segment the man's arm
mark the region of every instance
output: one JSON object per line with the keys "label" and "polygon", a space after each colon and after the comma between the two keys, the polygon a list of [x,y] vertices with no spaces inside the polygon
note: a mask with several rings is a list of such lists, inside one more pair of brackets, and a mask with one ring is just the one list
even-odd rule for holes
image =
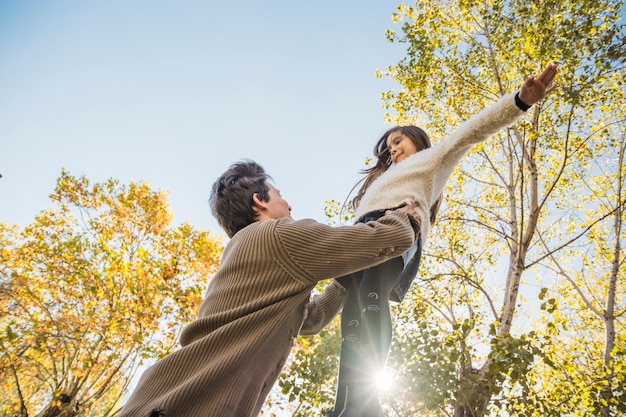
{"label": "man's arm", "polygon": [[335,280],[333,279],[331,283],[326,286],[323,293],[315,295],[306,306],[305,320],[300,331],[300,335],[305,336],[311,336],[318,333],[340,312],[343,305],[346,290]]}
{"label": "man's arm", "polygon": [[401,210],[397,210],[366,224],[361,223],[348,226],[333,227],[309,219],[296,221],[285,219],[279,221],[276,228],[282,246],[288,260],[283,264],[287,271],[297,279],[315,282],[338,277],[373,266],[400,255],[410,248],[414,243],[419,230],[419,223],[416,218]]}

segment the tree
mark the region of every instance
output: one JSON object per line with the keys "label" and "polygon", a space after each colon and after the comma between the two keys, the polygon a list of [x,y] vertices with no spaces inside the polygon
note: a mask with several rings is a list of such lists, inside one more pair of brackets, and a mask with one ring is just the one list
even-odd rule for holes
{"label": "tree", "polygon": [[[395,123],[420,122],[436,137],[442,137],[452,127],[499,96],[518,87],[522,80],[549,62],[559,62],[561,90],[534,108],[522,122],[478,147],[451,182],[446,196],[447,209],[442,215],[423,268],[427,279],[416,289],[413,310],[417,304],[429,306],[423,316],[437,315],[442,321],[435,325],[436,340],[418,341],[416,346],[430,353],[438,346],[450,347],[441,351],[438,363],[455,363],[454,371],[418,395],[430,399],[433,392],[441,394],[437,407],[456,416],[483,416],[491,410],[508,409],[516,415],[538,415],[527,407],[525,394],[539,390],[546,383],[538,373],[535,380],[527,381],[526,374],[543,363],[553,365],[548,349],[550,338],[529,329],[527,323],[513,324],[529,315],[538,302],[531,286],[523,295],[524,277],[538,273],[539,267],[556,269],[555,259],[580,246],[588,250],[603,239],[591,240],[591,234],[612,216],[622,217],[624,198],[617,188],[601,189],[606,199],[593,207],[571,197],[580,194],[579,182],[592,181],[594,164],[602,154],[619,149],[618,130],[609,128],[624,124],[624,30],[617,25],[621,3],[606,1],[577,3],[496,1],[439,4],[423,3],[399,7],[396,19],[406,19],[401,37],[389,32],[390,38],[408,44],[408,58],[388,71],[403,87],[403,91],[386,93],[387,110],[395,110]],[[624,279],[615,269],[613,289],[606,289],[609,299],[623,293]],[[429,360],[414,354],[412,362],[419,372],[410,373],[411,378],[421,378]],[[602,309],[600,316],[612,316],[601,327],[614,325],[624,304],[621,299],[618,310]],[[618,339],[597,330],[590,337],[611,347]],[[502,286],[488,278],[500,271],[505,278]],[[620,176],[621,164],[612,164],[603,168]],[[607,398],[621,395],[607,387],[600,397]],[[605,402],[606,412],[616,413],[617,402]],[[564,368],[559,369],[562,380],[571,382]],[[558,408],[548,408],[542,415],[561,412]],[[617,247],[625,236],[616,233]],[[581,400],[575,407],[590,410]],[[601,195],[597,189],[586,197]]]}
{"label": "tree", "polygon": [[151,190],[148,184],[131,182],[127,187],[114,180],[93,184],[83,176],[76,179],[63,169],[51,198],[54,207],[42,211],[33,222],[22,230],[0,223],[0,304],[2,312],[1,324],[0,387],[0,415],[49,417],[56,416],[113,416],[138,367],[147,361],[160,358],[172,350],[182,325],[192,319],[209,276],[214,272],[221,250],[221,242],[206,232],[195,230],[188,224],[172,227],[166,192]]}
{"label": "tree", "polygon": [[[388,364],[395,370],[398,386],[386,405],[398,415],[430,415],[479,416],[509,412],[515,415],[559,415],[566,410],[574,415],[617,415],[623,405],[624,321],[624,220],[623,165],[625,45],[624,27],[618,24],[623,2],[581,0],[574,2],[541,1],[429,1],[399,5],[393,21],[401,25],[401,32],[387,31],[389,41],[407,44],[407,56],[398,64],[377,74],[394,78],[401,90],[382,93],[389,123],[422,125],[435,143],[472,114],[520,86],[523,80],[552,62],[559,62],[558,90],[534,108],[515,126],[499,133],[473,150],[456,172],[445,192],[445,202],[425,252],[419,278],[407,300],[397,307],[394,347]],[[563,365],[561,360],[576,360],[577,369]],[[567,324],[576,316],[575,327]]]}

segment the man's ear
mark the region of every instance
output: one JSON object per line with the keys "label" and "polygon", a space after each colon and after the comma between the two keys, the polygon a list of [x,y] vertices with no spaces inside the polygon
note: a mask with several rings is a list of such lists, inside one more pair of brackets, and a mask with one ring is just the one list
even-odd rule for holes
{"label": "man's ear", "polygon": [[260,198],[259,194],[258,193],[254,193],[252,197],[253,206],[252,207],[255,212],[259,213],[263,211],[266,207],[266,202],[263,202]]}

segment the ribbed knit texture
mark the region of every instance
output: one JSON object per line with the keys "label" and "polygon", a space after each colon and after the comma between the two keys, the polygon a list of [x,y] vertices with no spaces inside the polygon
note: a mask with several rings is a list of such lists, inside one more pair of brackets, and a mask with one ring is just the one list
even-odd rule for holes
{"label": "ribbed knit texture", "polygon": [[398,256],[412,246],[419,225],[404,212],[396,212],[371,223],[340,227],[332,227],[309,220],[294,221],[290,219],[270,220],[254,223],[238,232],[231,240],[224,251],[219,270],[211,280],[197,320],[187,326],[181,336],[181,348],[147,369],[119,417],[149,417],[154,410],[154,416],[177,417],[257,417],[289,354],[297,334],[311,335],[319,332],[341,309],[345,290],[334,280],[323,293],[311,298],[311,292],[318,281],[345,275]]}
{"label": "ribbed knit texture", "polygon": [[[356,212],[357,219],[370,212],[381,210],[413,202],[419,203],[416,209],[422,219],[430,219],[429,210],[441,194],[449,178],[460,161],[474,145],[485,140],[492,134],[515,123],[524,113],[515,103],[515,94],[509,94],[502,97],[495,103],[479,112],[463,123],[446,138],[429,148],[416,153],[391,167],[371,184],[361,201]],[[430,227],[430,221],[422,221],[422,243],[426,242]]]}

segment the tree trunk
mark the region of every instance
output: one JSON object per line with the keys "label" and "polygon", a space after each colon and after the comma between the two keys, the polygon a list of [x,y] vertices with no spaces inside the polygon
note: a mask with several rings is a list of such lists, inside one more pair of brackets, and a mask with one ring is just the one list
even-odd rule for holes
{"label": "tree trunk", "polygon": [[78,405],[69,395],[63,393],[56,396],[50,402],[48,406],[38,413],[35,417],[78,417],[82,414]]}

